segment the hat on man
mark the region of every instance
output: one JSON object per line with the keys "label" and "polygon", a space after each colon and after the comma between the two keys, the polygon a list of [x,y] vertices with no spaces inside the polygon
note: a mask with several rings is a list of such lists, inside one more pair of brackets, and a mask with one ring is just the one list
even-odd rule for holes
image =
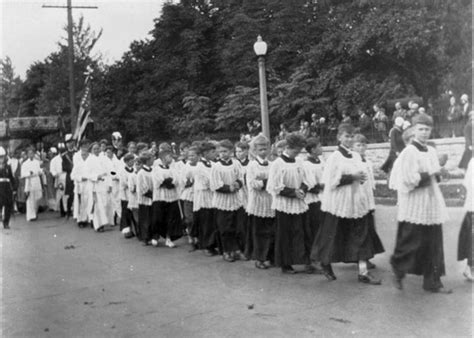
{"label": "hat on man", "polygon": [[65,141],[66,143],[74,141],[73,140],[73,135],[71,134],[66,134],[65,137]]}
{"label": "hat on man", "polygon": [[53,154],[57,154],[58,152],[56,148],[55,147],[51,147],[50,150]]}
{"label": "hat on man", "polygon": [[6,154],[6,152],[4,148],[0,146],[0,156],[5,156]]}
{"label": "hat on man", "polygon": [[432,117],[426,114],[418,114],[412,119],[412,123],[413,125],[420,124],[426,125],[432,127],[433,125],[433,121]]}
{"label": "hat on man", "polygon": [[122,139],[122,136],[120,132],[116,131],[112,133],[112,138],[115,139]]}

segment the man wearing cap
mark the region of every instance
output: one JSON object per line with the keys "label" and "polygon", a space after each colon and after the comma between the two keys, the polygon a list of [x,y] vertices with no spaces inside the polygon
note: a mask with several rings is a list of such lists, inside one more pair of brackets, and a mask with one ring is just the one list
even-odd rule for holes
{"label": "man wearing cap", "polygon": [[403,288],[402,282],[406,274],[424,275],[423,290],[435,293],[450,293],[441,282],[441,276],[445,274],[443,246],[442,224],[447,218],[447,212],[445,202],[438,184],[441,172],[439,160],[435,149],[427,144],[432,130],[433,122],[432,118],[425,114],[420,114],[413,118],[413,139],[400,154],[394,164],[390,179],[390,188],[397,190],[398,196],[398,229],[395,249],[390,261],[395,277],[395,286],[399,289]]}
{"label": "man wearing cap", "polygon": [[12,170],[10,166],[7,161],[6,150],[2,147],[0,147],[0,215],[2,214],[2,210],[4,210],[3,225],[5,229],[9,229],[9,222],[10,218],[13,208],[13,192],[16,188]]}
{"label": "man wearing cap", "polygon": [[66,150],[62,155],[62,169],[66,174],[64,193],[67,199],[66,210],[66,217],[72,217],[72,209],[74,197],[74,182],[71,178],[71,173],[73,169],[74,162],[73,160],[75,152],[74,144],[74,140],[71,134],[66,134],[65,138]]}

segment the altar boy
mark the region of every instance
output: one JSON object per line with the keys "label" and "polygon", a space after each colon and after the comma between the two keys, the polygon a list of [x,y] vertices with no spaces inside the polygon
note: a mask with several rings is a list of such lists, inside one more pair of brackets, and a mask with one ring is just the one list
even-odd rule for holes
{"label": "altar boy", "polygon": [[242,171],[238,162],[231,159],[233,148],[233,144],[228,140],[224,140],[219,143],[218,149],[219,155],[219,161],[212,167],[211,172],[210,187],[214,192],[213,201],[213,205],[216,210],[216,222],[221,237],[223,250],[223,259],[228,262],[233,262],[237,259],[241,259],[246,260],[246,258],[240,250],[237,235],[238,210],[242,207],[242,200],[239,191],[243,185]]}
{"label": "altar boy", "polygon": [[152,154],[148,152],[144,152],[139,156],[138,161],[140,163],[141,167],[137,174],[137,189],[138,211],[138,224],[140,239],[145,246],[151,244],[152,237],[151,228],[152,207],[153,187],[153,182],[151,165],[152,167],[154,159]]}

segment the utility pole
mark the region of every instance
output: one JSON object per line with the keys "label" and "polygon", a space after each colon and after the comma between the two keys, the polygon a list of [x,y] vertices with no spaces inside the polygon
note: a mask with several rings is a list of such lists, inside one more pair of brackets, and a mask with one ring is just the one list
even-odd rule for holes
{"label": "utility pole", "polygon": [[74,133],[76,126],[76,111],[75,96],[74,73],[74,52],[73,29],[73,24],[72,9],[97,9],[97,6],[72,6],[72,0],[67,0],[67,6],[42,5],[42,8],[54,8],[67,9],[67,21],[68,43],[68,62],[69,84],[69,92],[70,110],[71,128],[71,132]]}

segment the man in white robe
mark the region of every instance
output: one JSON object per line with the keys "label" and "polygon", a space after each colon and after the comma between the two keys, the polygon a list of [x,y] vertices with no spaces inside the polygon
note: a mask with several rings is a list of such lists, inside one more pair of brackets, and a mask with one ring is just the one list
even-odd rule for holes
{"label": "man in white robe", "polygon": [[80,151],[74,155],[74,163],[70,178],[74,181],[74,216],[76,219],[80,228],[85,227],[91,220],[90,210],[89,210],[92,194],[88,180],[88,167],[86,166],[86,162],[91,155],[89,153],[89,148],[90,142],[87,140],[82,140],[80,146]]}
{"label": "man in white robe", "polygon": [[25,178],[25,186],[24,190],[26,195],[26,217],[27,221],[33,221],[37,219],[37,215],[39,204],[42,198],[43,194],[43,185],[41,180],[41,176],[43,173],[40,167],[40,163],[35,157],[35,152],[33,148],[30,148],[27,153],[28,159],[22,164],[21,171],[21,178]]}
{"label": "man in white robe", "polygon": [[93,143],[91,147],[91,155],[87,160],[85,165],[87,168],[87,177],[92,190],[93,197],[89,204],[90,204],[89,210],[92,212],[94,229],[98,232],[104,232],[104,226],[110,224],[110,194],[112,190],[111,175],[108,174],[108,169],[106,165],[104,165],[104,159],[100,156],[100,148],[98,143]]}
{"label": "man in white robe", "polygon": [[110,212],[109,219],[110,217],[110,224],[115,225],[120,224],[121,214],[121,204],[119,192],[120,190],[120,177],[121,173],[124,169],[124,165],[122,161],[117,158],[113,152],[113,146],[106,146],[106,155],[102,158],[107,169],[107,175],[109,176],[112,186],[112,190],[109,195],[110,199],[109,203],[112,208],[109,208]]}

